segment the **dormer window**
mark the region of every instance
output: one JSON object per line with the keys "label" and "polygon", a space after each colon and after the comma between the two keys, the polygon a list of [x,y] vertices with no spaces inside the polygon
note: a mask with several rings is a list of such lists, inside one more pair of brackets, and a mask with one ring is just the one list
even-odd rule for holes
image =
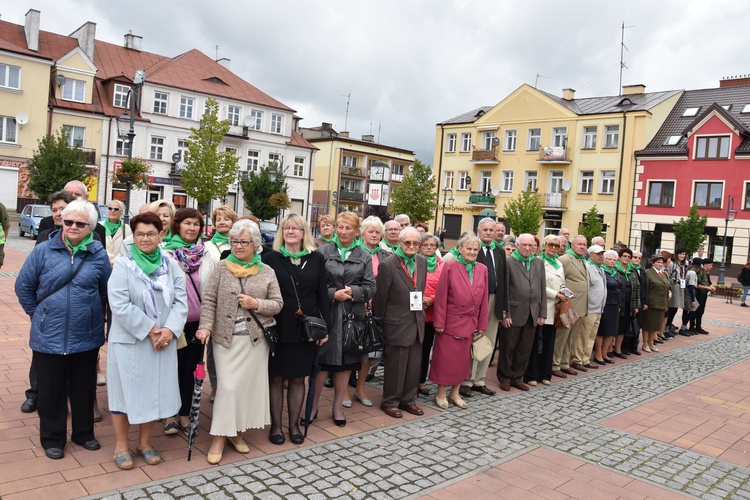
{"label": "dormer window", "polygon": [[130,87],[123,85],[119,84],[115,84],[114,91],[113,106],[120,108],[128,108],[129,100],[129,95]]}
{"label": "dormer window", "polygon": [[63,87],[62,98],[65,100],[80,102],[84,102],[85,98],[85,81],[75,80],[70,78],[66,78]]}
{"label": "dormer window", "polygon": [[677,145],[680,141],[682,137],[681,135],[670,135],[665,141],[663,145],[669,146],[673,146]]}
{"label": "dormer window", "polygon": [[750,104],[747,104],[742,108],[741,113],[750,113]]}
{"label": "dormer window", "polygon": [[693,117],[697,115],[700,109],[700,107],[690,107],[685,109],[682,115],[684,117]]}

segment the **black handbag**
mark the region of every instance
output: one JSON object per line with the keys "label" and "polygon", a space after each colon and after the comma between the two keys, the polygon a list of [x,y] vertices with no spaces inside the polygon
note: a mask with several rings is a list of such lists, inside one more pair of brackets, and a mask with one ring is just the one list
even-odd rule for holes
{"label": "black handbag", "polygon": [[[255,314],[252,310],[246,310],[243,308],[254,320],[263,333],[265,339],[268,344],[271,356],[275,356],[275,347],[277,342],[277,338],[276,329],[275,325],[271,326],[264,326],[259,320]],[[245,294],[244,287],[240,278],[239,282],[242,294]]]}
{"label": "black handbag", "polygon": [[383,330],[382,325],[382,318],[373,316],[371,311],[368,310],[365,317],[362,335],[362,339],[360,343],[362,347],[362,351],[368,353],[381,350],[385,347]]}
{"label": "black handbag", "polygon": [[362,322],[356,320],[352,311],[353,305],[343,318],[342,327],[342,334],[343,348],[344,352],[356,355],[360,355],[366,353],[366,352],[360,342],[362,341],[364,326]]}
{"label": "black handbag", "polygon": [[296,317],[302,321],[305,340],[309,342],[316,342],[328,337],[328,329],[327,324],[323,318],[307,315],[302,312],[301,305],[297,291],[294,278],[290,275],[297,303]]}

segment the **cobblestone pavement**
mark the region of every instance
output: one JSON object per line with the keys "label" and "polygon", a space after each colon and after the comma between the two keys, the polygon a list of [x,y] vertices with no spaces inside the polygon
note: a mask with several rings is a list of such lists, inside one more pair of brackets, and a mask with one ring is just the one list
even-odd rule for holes
{"label": "cobblestone pavement", "polygon": [[475,397],[468,411],[452,408],[435,416],[326,443],[259,458],[105,494],[95,498],[119,499],[150,498],[314,498],[395,498],[416,497],[487,469],[526,451],[542,446],[589,462],[605,469],[638,478],[674,492],[701,498],[750,498],[750,470],[669,444],[602,426],[598,422],[744,360],[750,358],[750,327],[726,322],[714,323],[739,328],[737,332],[581,377],[573,377],[544,389],[502,397]]}

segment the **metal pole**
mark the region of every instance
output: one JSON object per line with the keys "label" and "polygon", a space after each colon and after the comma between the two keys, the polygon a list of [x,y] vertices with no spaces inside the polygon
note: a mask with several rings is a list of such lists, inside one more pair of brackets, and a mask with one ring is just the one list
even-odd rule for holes
{"label": "metal pole", "polygon": [[[134,126],[135,120],[135,102],[137,94],[136,94],[135,89],[132,93],[130,101],[130,115],[129,119],[128,142],[129,145],[128,150],[128,161],[131,161],[133,157],[133,145],[135,134]],[[129,179],[126,184],[125,212],[123,215],[123,221],[125,225],[129,224],[130,201],[131,189],[131,182]]]}
{"label": "metal pole", "polygon": [[723,240],[723,248],[722,257],[717,284],[720,285],[725,285],[725,265],[727,249],[727,237],[729,218],[729,206],[725,220],[725,230]]}

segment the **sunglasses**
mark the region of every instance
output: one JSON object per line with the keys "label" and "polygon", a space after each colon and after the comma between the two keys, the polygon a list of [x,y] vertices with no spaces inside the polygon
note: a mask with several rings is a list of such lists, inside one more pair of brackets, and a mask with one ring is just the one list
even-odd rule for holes
{"label": "sunglasses", "polygon": [[63,220],[64,225],[68,227],[72,227],[74,224],[76,228],[81,229],[86,228],[84,227],[89,226],[89,223],[76,221],[68,220]]}
{"label": "sunglasses", "polygon": [[558,244],[552,243],[548,243],[547,246],[551,248],[560,248],[560,245]]}
{"label": "sunglasses", "polygon": [[119,212],[121,209],[118,207],[108,207],[108,211],[115,212]]}

